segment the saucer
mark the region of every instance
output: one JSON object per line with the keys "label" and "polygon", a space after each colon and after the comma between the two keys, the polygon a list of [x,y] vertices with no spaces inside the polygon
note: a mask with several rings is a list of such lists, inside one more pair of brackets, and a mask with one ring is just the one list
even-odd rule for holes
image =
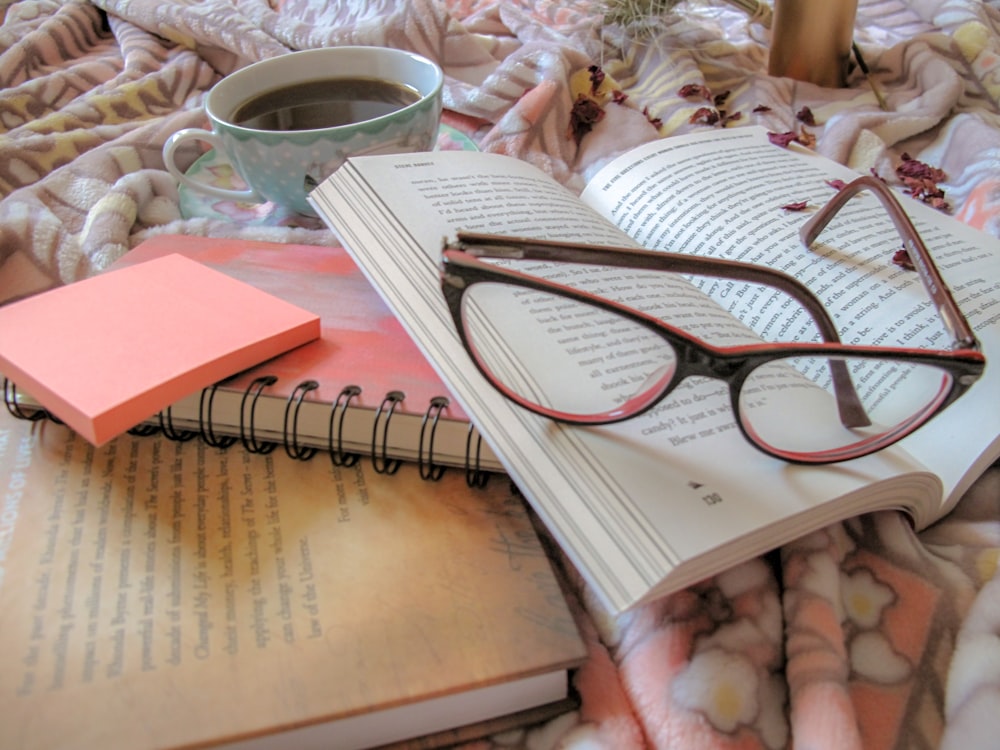
{"label": "saucer", "polygon": [[[182,184],[179,187],[179,208],[182,218],[208,218],[234,222],[247,226],[282,226],[315,229],[325,226],[321,219],[300,214],[269,202],[257,203],[219,199]],[[185,174],[221,188],[241,190],[246,189],[246,184],[225,159],[221,158],[214,150],[210,150],[196,160]],[[478,147],[469,137],[453,126],[441,124],[435,150],[453,150],[476,151]]]}

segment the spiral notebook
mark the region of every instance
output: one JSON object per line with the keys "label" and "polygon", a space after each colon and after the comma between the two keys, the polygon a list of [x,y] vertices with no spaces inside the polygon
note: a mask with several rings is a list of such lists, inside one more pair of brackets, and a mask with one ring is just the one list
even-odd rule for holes
{"label": "spiral notebook", "polygon": [[[318,452],[328,452],[335,463],[352,463],[362,456],[369,457],[377,471],[393,473],[401,461],[418,462],[423,478],[434,479],[448,466],[464,468],[470,482],[481,482],[489,472],[503,469],[436,373],[347,253],[341,248],[187,236],[163,235],[142,242],[114,265],[128,266],[177,252],[321,316],[321,337],[176,402],[136,429],[161,431],[177,440],[198,437],[221,448],[238,441],[251,452],[267,452],[280,445],[295,458],[308,459]],[[31,415],[31,401],[8,382],[4,395],[9,409],[19,416]]]}

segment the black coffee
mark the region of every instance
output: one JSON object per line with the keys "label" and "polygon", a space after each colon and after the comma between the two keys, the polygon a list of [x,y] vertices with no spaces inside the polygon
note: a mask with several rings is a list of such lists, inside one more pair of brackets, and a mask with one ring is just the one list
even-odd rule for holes
{"label": "black coffee", "polygon": [[249,128],[267,130],[302,130],[334,127],[368,120],[391,113],[419,100],[420,93],[405,84],[372,78],[355,77],[322,79],[292,84],[258,94],[239,105],[232,116],[233,122]]}

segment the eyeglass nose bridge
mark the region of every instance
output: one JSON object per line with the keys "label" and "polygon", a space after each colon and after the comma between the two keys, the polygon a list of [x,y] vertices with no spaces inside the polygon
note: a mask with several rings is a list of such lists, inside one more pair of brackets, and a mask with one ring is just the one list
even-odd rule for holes
{"label": "eyeglass nose bridge", "polygon": [[[714,352],[688,341],[678,352],[678,368],[682,377],[698,376],[705,377],[731,382],[737,377],[739,373],[747,368],[748,363],[745,357]],[[674,349],[678,349],[675,342]]]}

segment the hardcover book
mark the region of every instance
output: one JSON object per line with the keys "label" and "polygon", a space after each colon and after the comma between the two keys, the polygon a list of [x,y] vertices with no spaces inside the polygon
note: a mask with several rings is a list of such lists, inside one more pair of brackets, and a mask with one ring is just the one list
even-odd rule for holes
{"label": "hardcover book", "polygon": [[216,449],[204,442],[125,435],[96,448],[61,424],[0,416],[0,483],[6,494],[0,550],[0,629],[5,639],[0,671],[0,748],[134,750],[195,747],[355,749],[405,741],[429,748],[572,708],[570,670],[582,662],[586,648],[522,500],[504,481],[471,490],[456,472],[428,484],[410,464],[391,477],[378,474],[364,461],[347,468],[327,460],[297,461],[279,451],[265,455]]}

